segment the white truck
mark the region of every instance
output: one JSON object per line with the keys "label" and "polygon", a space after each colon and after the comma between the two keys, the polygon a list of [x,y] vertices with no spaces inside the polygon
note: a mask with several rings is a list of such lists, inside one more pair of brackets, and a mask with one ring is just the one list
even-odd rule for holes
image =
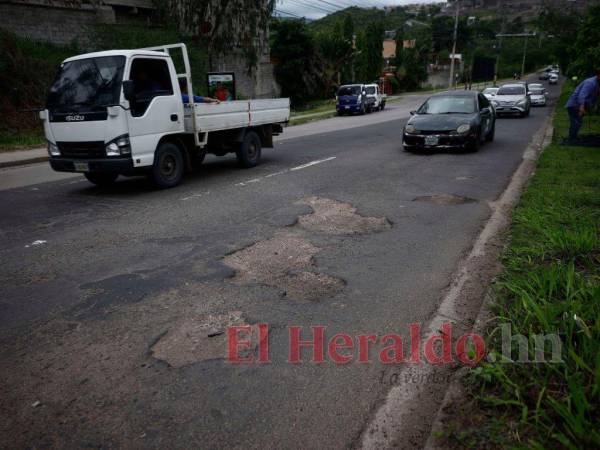
{"label": "white truck", "polygon": [[[51,168],[63,172],[82,172],[93,184],[106,185],[113,183],[119,175],[127,176],[148,174],[157,187],[166,188],[179,184],[185,172],[200,164],[207,153],[223,156],[228,153],[235,153],[240,164],[245,167],[254,167],[259,163],[262,147],[273,147],[273,136],[281,133],[290,116],[290,99],[241,100],[218,103],[195,103],[189,60],[185,43],[143,49],[115,50],[79,55],[65,60],[51,88],[45,109],[40,112],[48,145]],[[180,52],[184,72],[177,72],[170,52]],[[182,94],[190,93],[185,104]]]}
{"label": "white truck", "polygon": [[382,92],[380,86],[377,84],[369,84],[364,87],[366,92],[366,96],[369,101],[369,112],[376,111],[380,111],[384,109],[386,104],[387,99],[387,95]]}

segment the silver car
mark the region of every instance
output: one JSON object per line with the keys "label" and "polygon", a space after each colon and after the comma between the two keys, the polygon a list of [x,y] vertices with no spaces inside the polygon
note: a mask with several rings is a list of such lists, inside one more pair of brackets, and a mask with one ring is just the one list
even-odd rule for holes
{"label": "silver car", "polygon": [[518,83],[503,85],[498,91],[492,102],[498,116],[509,114],[524,117],[529,115],[531,106],[531,101],[525,84]]}
{"label": "silver car", "polygon": [[531,103],[532,106],[546,106],[547,102],[546,91],[544,87],[539,85],[530,85],[530,90],[529,88]]}
{"label": "silver car", "polygon": [[499,89],[498,87],[488,87],[482,91],[482,94],[490,101],[492,101],[496,95]]}

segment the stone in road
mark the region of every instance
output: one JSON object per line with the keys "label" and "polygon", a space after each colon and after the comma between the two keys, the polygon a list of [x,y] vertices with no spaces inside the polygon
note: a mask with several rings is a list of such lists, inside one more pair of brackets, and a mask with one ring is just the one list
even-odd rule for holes
{"label": "stone in road", "polygon": [[[409,323],[426,323],[434,313],[444,288],[490,212],[487,202],[496,200],[521,160],[524,149],[545,118],[547,109],[534,109],[529,119],[499,119],[494,143],[483,146],[479,153],[408,154],[400,149],[400,130],[405,120],[384,121],[361,128],[361,117],[343,118],[357,125],[344,130],[281,140],[276,151],[264,151],[264,164],[253,170],[240,170],[232,158],[210,160],[198,173],[187,178],[180,188],[154,192],[143,179],[125,179],[109,190],[67,180],[0,191],[1,216],[0,355],[0,447],[128,447],[177,448],[201,447],[340,448],[358,445],[358,439],[390,386],[382,381],[399,367],[381,365],[373,351],[371,364],[358,364],[356,348],[349,353],[355,360],[346,365],[310,362],[311,351],[302,351],[303,364],[288,364],[288,326],[302,326],[302,339],[311,339],[311,326],[325,326],[327,338],[341,331],[353,336],[364,334],[408,333]],[[209,340],[224,341],[223,332],[228,324],[268,324],[270,364],[229,364]],[[304,284],[288,281],[301,276],[309,287],[321,280],[341,280],[324,295],[299,296]],[[272,264],[261,264],[252,257],[283,249]],[[463,197],[469,202],[413,201],[418,198],[436,198]],[[358,232],[347,232],[346,223],[359,224]],[[282,295],[291,282],[293,295]]]}

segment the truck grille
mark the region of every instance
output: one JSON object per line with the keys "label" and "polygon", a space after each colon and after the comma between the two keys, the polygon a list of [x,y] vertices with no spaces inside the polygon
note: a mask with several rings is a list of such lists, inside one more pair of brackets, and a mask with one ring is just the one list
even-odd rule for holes
{"label": "truck grille", "polygon": [[87,159],[102,158],[106,157],[105,146],[104,141],[93,141],[89,142],[56,142],[62,156],[71,158],[82,159]]}

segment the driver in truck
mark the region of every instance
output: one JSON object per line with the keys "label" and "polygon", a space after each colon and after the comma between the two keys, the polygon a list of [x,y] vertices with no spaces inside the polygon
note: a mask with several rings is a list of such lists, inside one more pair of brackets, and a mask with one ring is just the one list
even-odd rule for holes
{"label": "driver in truck", "polygon": [[[182,96],[182,100],[184,104],[189,103],[189,96],[187,92],[187,83],[185,78],[179,78],[179,84]],[[193,103],[220,103],[219,99],[215,99],[210,97],[205,97],[201,96],[193,95]]]}

